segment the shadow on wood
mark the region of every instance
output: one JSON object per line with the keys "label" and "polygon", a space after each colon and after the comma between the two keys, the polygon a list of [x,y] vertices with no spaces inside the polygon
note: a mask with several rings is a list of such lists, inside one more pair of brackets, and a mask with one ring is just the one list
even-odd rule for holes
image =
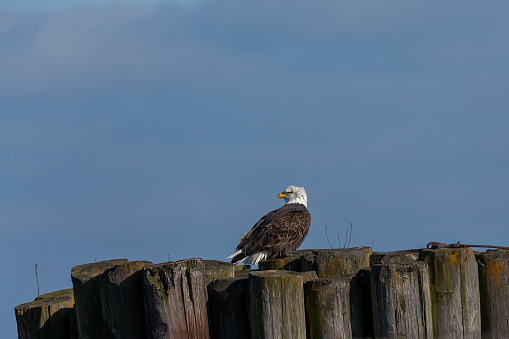
{"label": "shadow on wood", "polygon": [[247,302],[248,298],[248,278],[229,278],[217,280],[208,286],[211,324],[211,338],[215,339],[230,338],[243,338],[250,339],[250,327]]}
{"label": "shadow on wood", "polygon": [[495,250],[477,254],[478,265],[479,269],[481,314],[482,338],[509,338],[509,251]]}
{"label": "shadow on wood", "polygon": [[148,261],[131,261],[118,264],[113,267],[106,270],[99,282],[100,299],[102,308],[102,312],[105,323],[105,331],[108,338],[127,339],[140,339],[147,338],[147,332],[144,311],[142,288],[142,268],[153,264]]}
{"label": "shadow on wood", "polygon": [[371,268],[361,269],[351,281],[350,290],[351,322],[352,334],[352,338],[374,338],[373,318],[371,292],[371,282],[370,280]]}
{"label": "shadow on wood", "polygon": [[71,320],[75,317],[74,308],[74,297],[68,293],[73,291],[68,289],[42,295],[32,302],[26,303],[15,307],[15,313],[18,330],[18,337],[21,339],[44,338],[64,339],[77,337],[75,322]]}
{"label": "shadow on wood", "polygon": [[128,261],[127,259],[115,259],[115,260],[101,261],[77,266],[71,269],[71,278],[73,285],[78,327],[78,334],[79,338],[88,339],[97,339],[106,338],[106,324],[103,317],[99,289],[99,282],[102,275],[106,270],[118,264],[124,263]]}

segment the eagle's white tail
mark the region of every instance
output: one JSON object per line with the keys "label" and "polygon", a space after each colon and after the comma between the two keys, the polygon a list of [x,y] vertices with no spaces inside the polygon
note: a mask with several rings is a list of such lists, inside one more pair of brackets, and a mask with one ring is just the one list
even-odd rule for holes
{"label": "eagle's white tail", "polygon": [[234,257],[242,252],[242,250],[239,250],[229,256],[226,258],[230,259]]}
{"label": "eagle's white tail", "polygon": [[258,265],[259,262],[265,260],[270,254],[270,252],[268,251],[260,251],[262,252],[258,252],[252,255],[247,258],[250,263],[251,261],[251,264]]}
{"label": "eagle's white tail", "polygon": [[[267,259],[267,257],[272,253],[268,251],[261,251],[247,257],[245,257],[238,261],[233,264],[238,265],[246,261],[250,264],[258,265],[259,262]],[[234,257],[242,252],[242,250],[237,251],[226,258],[230,259]]]}

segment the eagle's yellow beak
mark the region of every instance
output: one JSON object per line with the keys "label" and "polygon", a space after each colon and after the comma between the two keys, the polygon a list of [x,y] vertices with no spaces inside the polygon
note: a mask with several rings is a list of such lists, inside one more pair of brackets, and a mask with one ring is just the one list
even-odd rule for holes
{"label": "eagle's yellow beak", "polygon": [[277,198],[279,199],[280,198],[285,198],[289,195],[287,193],[286,195],[283,191],[282,193],[279,193]]}

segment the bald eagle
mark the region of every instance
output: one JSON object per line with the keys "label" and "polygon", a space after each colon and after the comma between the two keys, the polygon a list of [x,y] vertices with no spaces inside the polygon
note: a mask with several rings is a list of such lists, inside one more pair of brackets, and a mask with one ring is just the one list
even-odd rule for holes
{"label": "bald eagle", "polygon": [[307,196],[303,187],[289,186],[283,192],[279,193],[278,198],[284,198],[286,204],[278,209],[270,212],[264,216],[246,233],[241,238],[235,253],[231,254],[228,258],[232,258],[231,262],[238,265],[246,260],[250,263],[255,265],[264,260],[276,258],[284,254],[288,254],[296,249],[301,245],[309,230],[311,220],[311,216],[307,209]]}

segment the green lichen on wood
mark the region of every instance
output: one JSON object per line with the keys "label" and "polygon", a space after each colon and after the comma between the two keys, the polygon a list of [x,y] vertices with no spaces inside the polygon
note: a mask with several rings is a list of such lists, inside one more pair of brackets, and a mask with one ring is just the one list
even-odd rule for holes
{"label": "green lichen on wood", "polygon": [[190,279],[189,274],[193,271],[202,269],[202,262],[200,258],[193,258],[191,259],[183,260],[158,264],[146,267],[144,270],[144,278],[147,286],[151,286],[156,292],[155,294],[158,296],[163,304],[168,304],[169,300],[168,299],[169,288],[175,284],[173,277],[175,271],[185,272],[182,281],[187,287],[189,284],[188,280]]}
{"label": "green lichen on wood", "polygon": [[480,335],[480,319],[479,286],[477,265],[473,251],[469,248],[448,248],[444,249],[428,249],[421,251],[419,258],[429,266],[431,300],[433,311],[432,316],[435,336],[448,337],[461,334],[467,337]]}
{"label": "green lichen on wood", "polygon": [[145,286],[155,289],[156,293],[155,294],[160,297],[161,302],[164,304],[168,304],[168,279],[167,272],[172,269],[166,265],[168,264],[158,264],[145,268],[144,272]]}
{"label": "green lichen on wood", "polygon": [[174,262],[164,263],[147,267],[144,271],[144,280],[143,287],[147,326],[147,332],[156,337],[161,333],[173,333],[179,336],[203,338],[208,338],[207,305],[206,307],[207,295],[205,283],[205,277],[204,264],[202,258],[193,258]]}

